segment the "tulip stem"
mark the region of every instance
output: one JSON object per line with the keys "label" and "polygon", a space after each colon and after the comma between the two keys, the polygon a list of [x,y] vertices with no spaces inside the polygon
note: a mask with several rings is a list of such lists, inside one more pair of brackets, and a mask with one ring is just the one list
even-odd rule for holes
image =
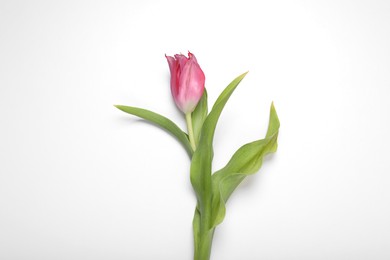
{"label": "tulip stem", "polygon": [[194,136],[192,122],[192,113],[190,112],[185,114],[187,126],[189,138],[191,146],[193,150],[194,152],[196,148],[196,146]]}

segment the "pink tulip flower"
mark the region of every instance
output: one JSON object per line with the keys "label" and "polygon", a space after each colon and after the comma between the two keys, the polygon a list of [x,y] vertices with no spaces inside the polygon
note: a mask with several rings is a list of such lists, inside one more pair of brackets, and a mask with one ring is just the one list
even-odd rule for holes
{"label": "pink tulip flower", "polygon": [[197,61],[195,57],[192,53],[188,52],[188,59],[185,55],[177,54],[173,57],[165,55],[169,65],[171,76],[171,89],[172,95],[176,104],[181,111],[185,114],[191,113],[194,110],[202,96],[204,91],[205,80],[205,76]]}

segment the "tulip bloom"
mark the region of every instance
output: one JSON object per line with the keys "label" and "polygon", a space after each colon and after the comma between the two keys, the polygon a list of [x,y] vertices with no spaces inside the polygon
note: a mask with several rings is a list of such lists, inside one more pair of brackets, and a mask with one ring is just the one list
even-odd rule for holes
{"label": "tulip bloom", "polygon": [[181,111],[185,114],[192,113],[202,96],[204,91],[205,80],[205,76],[197,61],[195,57],[192,53],[188,52],[188,59],[185,55],[177,54],[173,57],[165,55],[169,65],[171,76],[171,89],[172,95],[176,104]]}

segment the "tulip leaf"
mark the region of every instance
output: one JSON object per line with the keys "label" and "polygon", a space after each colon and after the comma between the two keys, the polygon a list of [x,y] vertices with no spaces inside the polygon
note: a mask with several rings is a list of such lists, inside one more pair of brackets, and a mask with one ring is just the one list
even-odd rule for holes
{"label": "tulip leaf", "polygon": [[196,146],[198,146],[201,129],[205,119],[206,119],[208,113],[207,94],[206,88],[200,100],[195,109],[192,113],[192,121],[194,136]]}
{"label": "tulip leaf", "polygon": [[197,196],[198,208],[200,215],[201,222],[200,232],[203,234],[209,231],[211,226],[211,210],[212,188],[211,173],[212,169],[213,149],[212,144],[216,126],[220,115],[226,103],[233,92],[247,73],[244,73],[232,81],[224,90],[220,95],[214,105],[211,111],[206,118],[201,129],[199,144],[193,155],[191,163],[190,176],[191,182]]}
{"label": "tulip leaf", "polygon": [[225,167],[216,172],[212,177],[212,188],[213,192],[212,205],[212,223],[211,227],[214,228],[223,221],[226,209],[225,204],[233,192],[236,188],[246,176],[256,173],[261,167],[264,156],[270,153],[276,152],[277,148],[277,139],[279,131],[280,123],[273,104],[271,106],[268,130],[265,139],[259,140],[246,144],[237,150]]}
{"label": "tulip leaf", "polygon": [[154,112],[148,110],[135,107],[126,106],[120,105],[115,105],[115,107],[129,114],[137,116],[153,123],[162,128],[166,130],[176,137],[181,143],[184,147],[188,153],[191,158],[193,151],[191,145],[188,138],[188,135],[184,132],[173,122],[169,119],[161,115]]}

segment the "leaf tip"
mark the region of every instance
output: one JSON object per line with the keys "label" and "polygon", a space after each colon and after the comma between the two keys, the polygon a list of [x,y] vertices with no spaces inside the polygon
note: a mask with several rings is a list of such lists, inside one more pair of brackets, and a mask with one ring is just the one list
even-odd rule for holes
{"label": "leaf tip", "polygon": [[250,71],[247,71],[243,73],[236,78],[236,80],[237,80],[241,81],[248,73]]}
{"label": "leaf tip", "polygon": [[113,106],[120,110],[124,112],[126,112],[126,106],[122,105],[115,105]]}
{"label": "leaf tip", "polygon": [[274,101],[272,101],[270,110],[271,118],[269,119],[274,118],[274,121],[275,119],[277,126],[278,124],[278,128],[280,126],[280,122],[275,108]]}

